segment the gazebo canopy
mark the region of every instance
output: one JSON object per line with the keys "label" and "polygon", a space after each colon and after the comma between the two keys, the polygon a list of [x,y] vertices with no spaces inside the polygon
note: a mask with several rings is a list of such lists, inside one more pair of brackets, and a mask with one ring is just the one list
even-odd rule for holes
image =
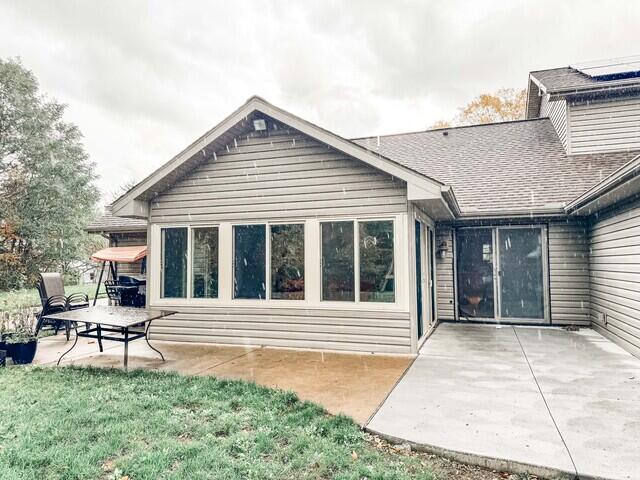
{"label": "gazebo canopy", "polygon": [[91,256],[91,260],[102,262],[133,263],[147,256],[147,245],[141,245],[139,246],[109,247],[96,252]]}

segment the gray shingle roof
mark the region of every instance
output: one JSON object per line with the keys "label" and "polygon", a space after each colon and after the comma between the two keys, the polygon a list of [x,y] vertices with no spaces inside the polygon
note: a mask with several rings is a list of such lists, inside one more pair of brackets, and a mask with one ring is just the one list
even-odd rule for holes
{"label": "gray shingle roof", "polygon": [[119,217],[112,215],[110,206],[107,206],[102,217],[91,223],[87,226],[86,231],[90,233],[119,232],[125,232],[146,231],[147,227],[147,221],[143,219],[135,219]]}
{"label": "gray shingle roof", "polygon": [[567,156],[549,119],[548,118],[444,129],[413,133],[355,139],[353,141],[407,167],[452,186],[463,213],[502,213],[525,210],[537,211],[559,209],[635,157],[639,152],[629,152]]}
{"label": "gray shingle roof", "polygon": [[552,93],[597,88],[607,89],[607,88],[623,86],[640,86],[640,78],[609,80],[596,80],[570,67],[556,68],[531,72],[530,75],[543,85],[547,93]]}

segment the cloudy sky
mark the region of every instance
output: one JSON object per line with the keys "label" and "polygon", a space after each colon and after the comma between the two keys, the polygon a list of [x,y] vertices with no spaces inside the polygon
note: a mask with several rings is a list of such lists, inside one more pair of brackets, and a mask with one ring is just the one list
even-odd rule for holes
{"label": "cloudy sky", "polygon": [[460,107],[478,94],[504,87],[525,88],[528,72],[582,61],[640,54],[640,1],[543,1],[370,1],[183,1],[0,1],[0,57],[21,57],[23,64],[37,75],[43,91],[68,105],[66,118],[79,126],[85,137],[86,148],[97,167],[98,183],[106,200],[126,181],[142,179],[254,94],[343,136],[350,137],[426,129],[436,120],[452,118]]}

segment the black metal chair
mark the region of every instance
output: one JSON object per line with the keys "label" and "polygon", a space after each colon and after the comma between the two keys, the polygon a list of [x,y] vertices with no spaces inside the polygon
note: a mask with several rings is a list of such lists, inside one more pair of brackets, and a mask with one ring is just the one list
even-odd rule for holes
{"label": "black metal chair", "polygon": [[35,332],[36,337],[44,325],[50,325],[53,329],[56,336],[63,323],[65,324],[65,330],[68,341],[70,334],[70,325],[66,322],[46,319],[45,316],[56,313],[67,311],[66,299],[64,296],[58,295],[54,295],[45,300],[41,311],[37,317],[37,322]]}
{"label": "black metal chair", "polygon": [[[64,282],[61,274],[53,272],[51,273],[41,273],[38,288],[42,306],[42,310],[38,316],[38,321],[36,327],[36,336],[45,324],[51,324],[56,334],[63,323],[64,323],[67,340],[69,339],[70,335],[71,326],[68,322],[50,322],[44,319],[44,316],[68,310],[72,310],[89,307],[89,299],[87,295],[83,293],[75,293],[68,296],[65,295]],[[86,324],[86,328],[89,329],[89,324]]]}
{"label": "black metal chair", "polygon": [[111,305],[117,306],[121,305],[122,300],[121,295],[122,291],[119,287],[119,282],[112,280],[106,280],[102,283],[104,283],[105,289]]}

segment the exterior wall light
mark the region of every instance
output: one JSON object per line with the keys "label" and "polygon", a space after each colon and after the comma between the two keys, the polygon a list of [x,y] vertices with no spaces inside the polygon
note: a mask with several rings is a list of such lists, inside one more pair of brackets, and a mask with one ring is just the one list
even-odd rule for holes
{"label": "exterior wall light", "polygon": [[438,256],[442,259],[445,259],[447,254],[448,248],[447,242],[446,241],[442,241],[438,246],[437,251]]}

